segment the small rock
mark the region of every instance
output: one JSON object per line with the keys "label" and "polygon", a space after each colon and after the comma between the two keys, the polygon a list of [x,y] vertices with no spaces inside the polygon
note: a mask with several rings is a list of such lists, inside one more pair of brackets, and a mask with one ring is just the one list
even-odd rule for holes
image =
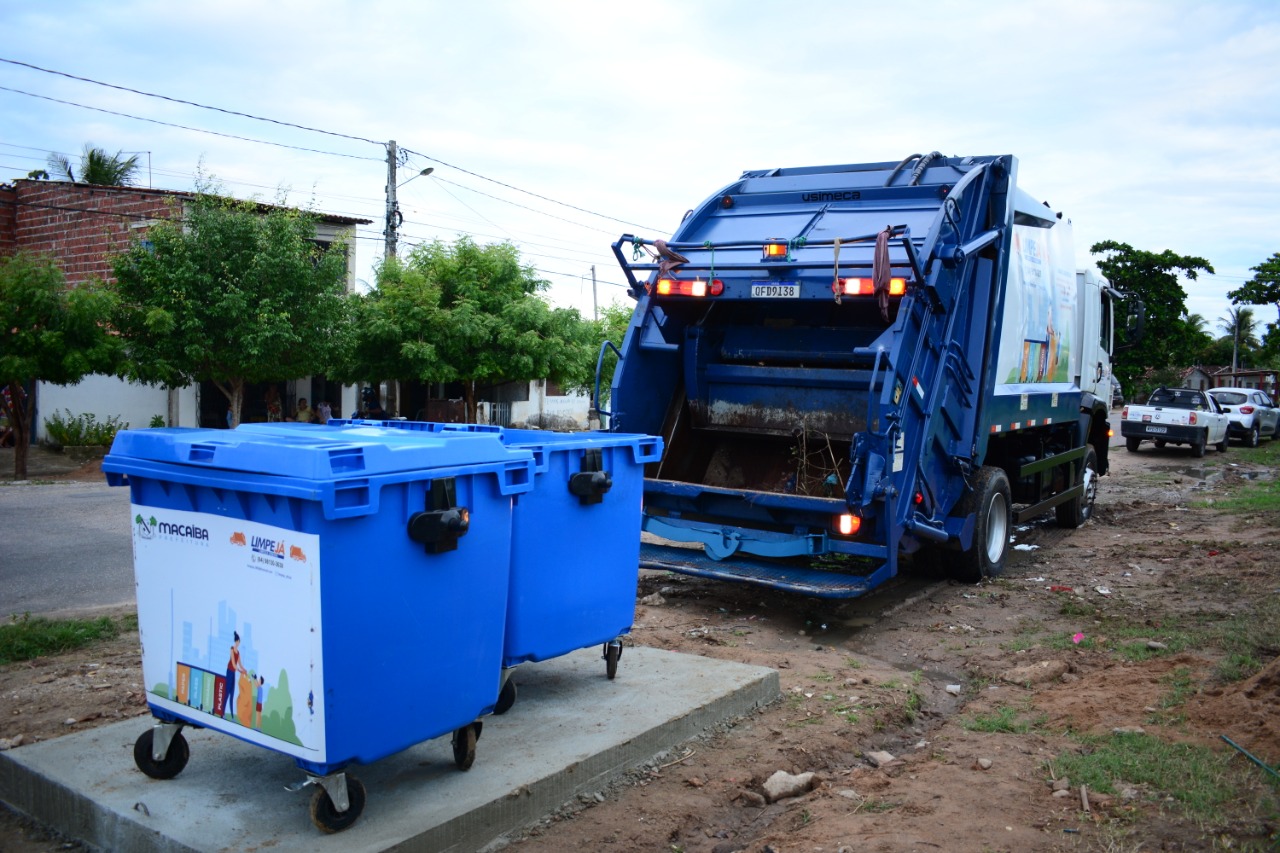
{"label": "small rock", "polygon": [[1161,642],[1153,640],[1146,643],[1146,648],[1150,650],[1167,650],[1168,646]]}
{"label": "small rock", "polygon": [[1129,801],[1138,799],[1139,795],[1139,791],[1133,787],[1125,787],[1120,790],[1120,797],[1124,800]]}
{"label": "small rock", "polygon": [[885,751],[875,751],[866,753],[864,757],[876,767],[882,767],[895,760],[895,756]]}
{"label": "small rock", "polygon": [[1070,789],[1070,781],[1068,777],[1064,777],[1053,781],[1052,786],[1052,791],[1064,791]]}
{"label": "small rock", "polygon": [[685,780],[685,784],[694,788],[701,788],[706,784],[700,777],[694,776]]}
{"label": "small rock", "polygon": [[844,798],[852,800],[859,800],[863,799],[854,789],[843,789],[838,791],[838,795]]}
{"label": "small rock", "polygon": [[989,770],[993,765],[992,759],[984,758],[978,758],[973,765],[974,769]]}
{"label": "small rock", "polygon": [[604,803],[606,799],[602,792],[595,792],[594,797],[596,803]]}
{"label": "small rock", "polygon": [[962,685],[958,684],[950,684],[945,686],[945,691],[949,694],[956,695],[960,695],[962,691]]}
{"label": "small rock", "polygon": [[660,593],[654,593],[640,599],[639,603],[648,606],[662,606],[667,602]]}
{"label": "small rock", "polygon": [[10,738],[0,738],[0,751],[5,751],[19,746],[24,742],[25,738],[23,734],[17,734]]}
{"label": "small rock", "polygon": [[68,718],[64,721],[64,725],[71,726],[76,724],[77,720],[74,718]]}
{"label": "small rock", "polygon": [[1048,660],[1024,666],[1014,668],[1001,675],[1001,679],[1009,683],[1020,684],[1034,684],[1051,682],[1059,679],[1068,672],[1069,666],[1065,661],[1055,660]]}
{"label": "small rock", "polygon": [[793,797],[808,792],[813,786],[817,776],[812,772],[807,772],[795,775],[779,770],[766,780],[762,786],[768,802],[776,802],[782,799]]}
{"label": "small rock", "polygon": [[1072,796],[1072,792],[1068,790],[1064,789],[1062,790],[1056,790],[1052,792],[1052,797],[1062,799]]}
{"label": "small rock", "polygon": [[1116,727],[1112,729],[1113,734],[1145,734],[1145,730],[1140,726],[1123,726],[1121,727]]}
{"label": "small rock", "polygon": [[760,794],[753,791],[746,790],[742,790],[736,799],[741,800],[744,805],[759,807],[765,806],[767,802],[765,797]]}

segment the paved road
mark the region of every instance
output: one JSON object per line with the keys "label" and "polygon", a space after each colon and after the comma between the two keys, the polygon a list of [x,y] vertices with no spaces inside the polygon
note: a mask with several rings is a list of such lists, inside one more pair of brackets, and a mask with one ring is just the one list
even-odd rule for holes
{"label": "paved road", "polygon": [[0,485],[0,619],[26,612],[38,614],[77,608],[134,604],[135,596],[129,516],[130,490],[101,484],[76,482],[38,485]]}

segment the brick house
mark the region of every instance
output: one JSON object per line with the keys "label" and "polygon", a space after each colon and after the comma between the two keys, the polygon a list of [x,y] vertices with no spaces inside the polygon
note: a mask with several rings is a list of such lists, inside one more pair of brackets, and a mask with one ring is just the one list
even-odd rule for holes
{"label": "brick house", "polygon": [[[179,191],[21,179],[0,186],[0,256],[22,251],[53,256],[70,285],[94,279],[113,280],[110,256],[126,249],[132,239],[155,222],[181,215],[182,205],[195,194]],[[43,436],[43,417],[66,408],[74,414],[92,413],[101,421],[112,415],[136,428],[145,427],[156,414],[179,426],[218,426],[226,403],[216,389],[193,386],[172,391],[104,376],[90,376],[72,387],[38,383],[32,422],[34,440]],[[313,400],[331,399],[337,410],[352,411],[356,404],[355,388],[340,388],[319,378],[307,377],[283,384],[282,390],[286,405],[299,395]],[[316,229],[316,242],[324,247],[342,238],[353,247],[355,227],[371,220],[322,213]],[[354,286],[355,259],[353,250],[347,254],[348,290]],[[262,394],[246,392],[246,413],[251,415]]]}

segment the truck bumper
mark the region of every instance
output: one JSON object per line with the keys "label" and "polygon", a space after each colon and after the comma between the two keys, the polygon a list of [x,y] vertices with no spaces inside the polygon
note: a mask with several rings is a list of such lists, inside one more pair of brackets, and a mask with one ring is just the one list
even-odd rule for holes
{"label": "truck bumper", "polygon": [[1180,425],[1171,425],[1151,423],[1137,423],[1123,422],[1121,433],[1124,438],[1135,438],[1165,441],[1171,443],[1180,443],[1193,444],[1203,440],[1207,440],[1207,431],[1204,427]]}

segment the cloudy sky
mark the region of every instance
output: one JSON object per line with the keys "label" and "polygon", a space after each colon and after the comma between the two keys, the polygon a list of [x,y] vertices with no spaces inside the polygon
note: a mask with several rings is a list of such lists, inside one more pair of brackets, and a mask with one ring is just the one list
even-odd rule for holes
{"label": "cloudy sky", "polygon": [[[469,234],[482,243],[510,239],[552,284],[551,301],[592,313],[592,266],[601,306],[624,296],[609,244],[623,232],[667,237],[684,212],[749,168],[899,160],[910,153],[1013,154],[1020,158],[1020,184],[1074,221],[1078,267],[1093,264],[1087,247],[1104,239],[1206,258],[1217,273],[1185,284],[1189,307],[1216,328],[1227,298],[1280,243],[1280,4],[1272,0],[989,0],[985,2],[820,0],[697,0],[624,3],[571,0],[351,2],[114,0],[110,3],[0,0],[1,58],[46,69],[0,62],[0,182],[26,176],[53,151],[76,155],[86,144],[141,154],[144,184],[190,190],[199,169],[237,196],[275,199],[375,220],[360,230],[356,257],[364,280],[381,254],[388,139],[411,151],[398,174],[402,182],[429,165],[435,172],[401,186],[402,250],[425,240]],[[212,110],[60,76],[49,70],[219,109]]]}

